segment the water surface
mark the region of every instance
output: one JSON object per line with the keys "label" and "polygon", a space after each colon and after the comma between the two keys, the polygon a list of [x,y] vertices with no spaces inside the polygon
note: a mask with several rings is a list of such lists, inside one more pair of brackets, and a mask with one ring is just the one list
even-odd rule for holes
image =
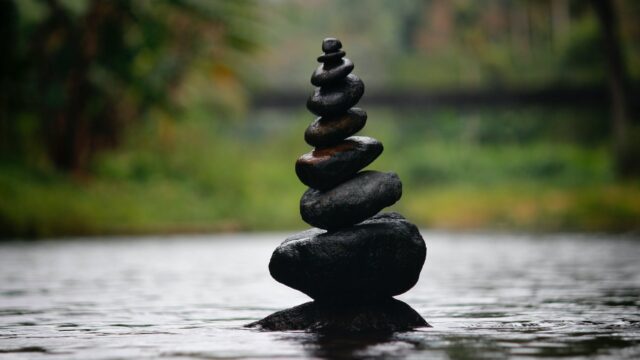
{"label": "water surface", "polygon": [[532,236],[425,233],[428,258],[417,286],[399,298],[417,309],[434,327],[382,337],[352,338],[319,336],[302,332],[264,332],[246,329],[241,326],[276,311],[308,301],[307,297],[272,280],[267,271],[269,255],[286,234],[82,239],[0,244],[0,358],[59,359],[146,359],[341,358],[369,359],[373,358],[498,359],[505,358],[640,359],[640,241],[606,236]]}

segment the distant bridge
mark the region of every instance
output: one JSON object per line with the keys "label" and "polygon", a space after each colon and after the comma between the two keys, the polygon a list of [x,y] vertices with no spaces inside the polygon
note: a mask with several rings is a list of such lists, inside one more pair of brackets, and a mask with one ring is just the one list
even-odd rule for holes
{"label": "distant bridge", "polygon": [[[442,90],[429,91],[420,89],[402,89],[390,91],[380,91],[375,90],[366,91],[360,105],[365,106],[378,106],[405,107],[423,109],[452,106],[461,107],[496,106],[505,107],[534,106],[603,108],[609,105],[609,93],[606,85],[583,87],[561,86],[554,86],[539,88],[517,88]],[[293,90],[283,91],[271,91],[254,94],[252,105],[257,108],[273,107],[280,108],[293,108],[304,107],[306,99],[311,92],[311,88],[307,91],[297,91]],[[640,84],[636,84],[632,88],[629,104],[635,107],[634,111],[638,110],[640,103],[632,99],[640,99]]]}

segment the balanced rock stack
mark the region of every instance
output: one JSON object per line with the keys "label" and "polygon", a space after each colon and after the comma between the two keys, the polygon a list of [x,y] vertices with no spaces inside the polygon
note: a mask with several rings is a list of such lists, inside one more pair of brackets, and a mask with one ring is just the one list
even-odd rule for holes
{"label": "balanced rock stack", "polygon": [[426,255],[426,246],[417,228],[398,213],[377,214],[384,208],[393,204],[401,198],[402,184],[395,173],[361,170],[374,161],[383,151],[382,143],[370,137],[352,136],[364,127],[368,116],[364,110],[354,107],[364,94],[364,83],[352,73],[355,64],[345,57],[340,40],[328,38],[321,43],[324,54],[317,58],[321,65],[312,73],[311,84],[318,86],[307,102],[307,109],[319,116],[305,131],[305,141],[315,149],[297,159],[295,169],[300,181],[309,187],[300,200],[300,210],[303,220],[316,228],[290,236],[274,251],[269,264],[270,274],[278,281],[310,296],[315,301],[275,313],[250,325],[272,330],[358,331],[397,331],[428,325],[424,319],[409,306],[393,297],[407,291],[417,283]]}

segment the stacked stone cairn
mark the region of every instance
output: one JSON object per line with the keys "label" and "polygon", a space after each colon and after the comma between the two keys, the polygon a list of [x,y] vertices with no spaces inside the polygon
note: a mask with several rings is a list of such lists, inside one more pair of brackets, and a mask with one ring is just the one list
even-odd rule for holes
{"label": "stacked stone cairn", "polygon": [[364,127],[368,116],[365,111],[355,106],[364,93],[364,83],[352,73],[354,63],[345,57],[341,42],[334,38],[326,38],[322,44],[323,55],[317,58],[321,64],[312,74],[311,83],[317,87],[307,102],[307,108],[318,117],[305,131],[305,141],[315,149],[297,159],[295,169],[300,181],[309,187],[300,200],[300,210],[303,220],[316,228],[290,236],[273,252],[268,269],[275,280],[309,295],[314,301],[275,313],[247,326],[273,330],[305,330],[325,332],[385,332],[406,330],[429,325],[420,315],[405,303],[393,298],[413,287],[418,280],[426,255],[426,246],[417,228],[398,213],[379,213],[382,209],[395,203],[401,198],[402,186],[397,174],[374,171],[361,171],[383,152],[383,144],[372,137],[352,136]]}

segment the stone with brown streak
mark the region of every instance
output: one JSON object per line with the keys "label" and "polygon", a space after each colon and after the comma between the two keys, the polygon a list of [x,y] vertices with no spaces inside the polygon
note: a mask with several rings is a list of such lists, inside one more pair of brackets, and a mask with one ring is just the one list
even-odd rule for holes
{"label": "stone with brown streak", "polygon": [[297,161],[295,167],[296,174],[302,183],[314,189],[325,190],[329,189],[351,178],[359,171],[368,165],[378,157],[383,152],[383,147],[381,143],[375,139],[369,137],[353,136],[342,141],[333,146],[325,148],[317,148],[312,151],[301,156]]}
{"label": "stone with brown streak", "polygon": [[317,118],[314,122],[309,125],[305,132],[305,141],[310,145],[316,147],[325,147],[333,145],[361,130],[365,125],[367,118],[367,113],[363,110],[359,108],[351,108],[346,113],[337,116],[321,117]]}

